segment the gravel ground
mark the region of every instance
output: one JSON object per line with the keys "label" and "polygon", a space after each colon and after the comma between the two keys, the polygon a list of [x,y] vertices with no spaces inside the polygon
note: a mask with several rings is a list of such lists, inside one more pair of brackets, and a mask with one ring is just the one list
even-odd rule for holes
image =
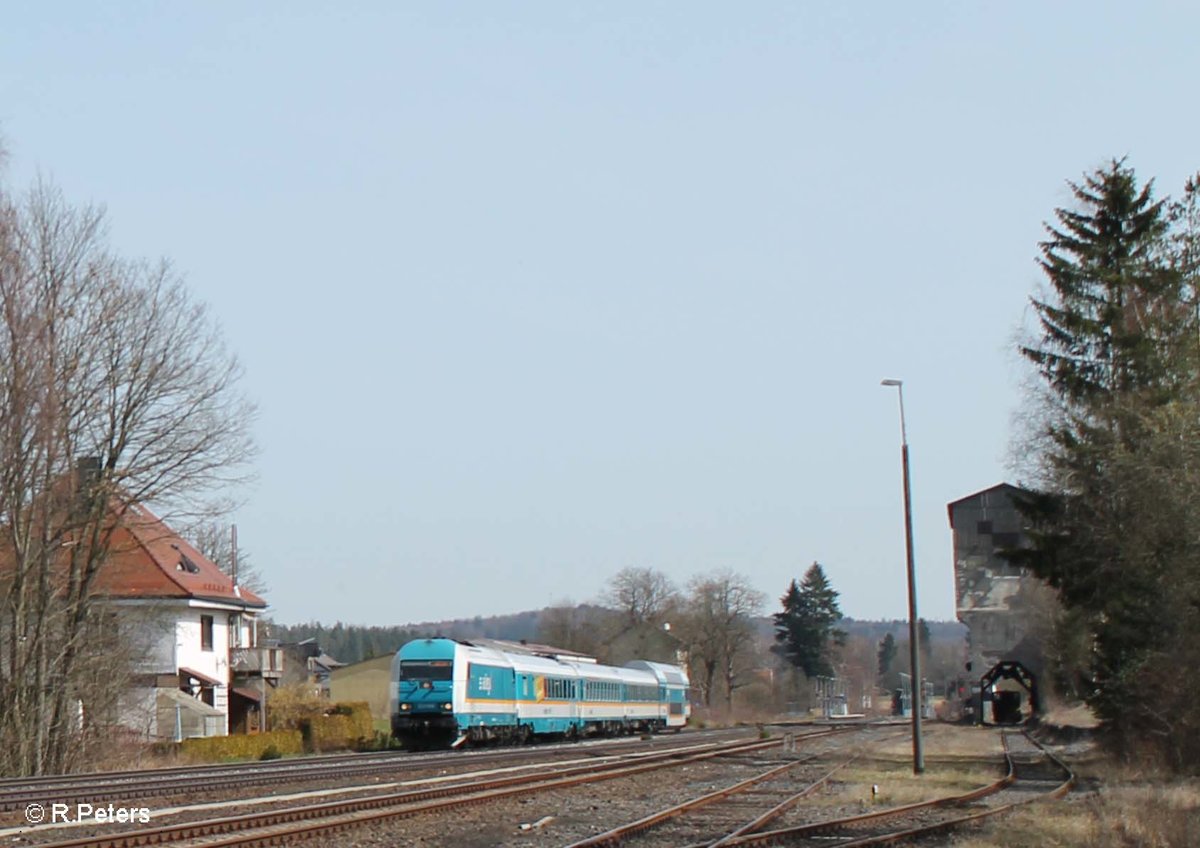
{"label": "gravel ground", "polygon": [[[850,750],[861,747],[860,741],[843,738],[800,749],[794,756],[776,750],[749,758],[732,758],[495,803],[458,812],[451,818],[422,817],[370,826],[345,834],[338,843],[350,846],[424,846],[443,848],[542,848],[568,845],[723,786],[728,786],[779,763],[819,751],[820,758],[796,769],[787,786],[795,792],[846,758]],[[872,732],[876,739],[889,734],[893,741],[872,745],[856,765],[778,821],[776,827],[854,815],[876,808],[926,797],[953,794],[991,782],[997,777],[1001,752],[998,730],[944,726],[928,729],[925,776],[914,778],[908,761],[909,739],[895,739],[896,730]],[[630,844],[654,848],[689,844],[695,832],[676,822]],[[872,784],[882,774],[888,779],[879,796],[871,795]]]}
{"label": "gravel ground", "polygon": [[[795,754],[776,749],[674,767],[649,773],[475,805],[443,815],[426,814],[367,825],[325,838],[327,844],[354,846],[436,846],[440,848],[491,848],[565,846],[695,797],[731,785],[779,764],[812,758],[763,790],[755,802],[711,808],[707,813],[688,816],[693,821],[706,818],[723,833],[814,781],[857,750],[865,756],[777,823],[781,826],[856,814],[871,808],[958,792],[993,780],[1000,757],[999,734],[993,730],[931,725],[926,739],[927,774],[914,779],[907,761],[909,743],[901,728],[873,728],[863,736],[854,734],[798,744]],[[685,845],[697,835],[691,823],[680,820],[635,843],[650,848]],[[188,816],[206,819],[236,811],[229,809]],[[883,782],[880,797],[872,796],[871,785]],[[443,773],[449,769],[441,764],[431,772]],[[741,738],[753,737],[756,731],[747,729]],[[67,838],[68,834],[58,830],[53,838]],[[5,839],[1,844],[31,844]],[[70,837],[82,836],[86,831],[74,830]],[[461,765],[474,768],[466,756]]]}
{"label": "gravel ground", "polygon": [[[521,798],[491,803],[457,812],[452,818],[420,817],[375,825],[346,834],[340,844],[355,846],[435,846],[442,848],[541,848],[568,845],[706,793],[724,788],[780,764],[820,754],[819,758],[797,768],[784,784],[792,792],[799,791],[843,758],[851,745],[846,738],[799,747],[794,755],[776,749],[749,757],[731,757]],[[841,809],[846,816],[862,810],[862,804],[848,795],[844,784],[834,782],[819,794],[818,806],[800,810],[783,823],[810,820],[816,808],[824,814]],[[636,844],[651,846],[676,846],[692,840],[683,835],[691,830],[675,824]],[[763,801],[751,816],[782,800],[783,790],[769,803]]]}

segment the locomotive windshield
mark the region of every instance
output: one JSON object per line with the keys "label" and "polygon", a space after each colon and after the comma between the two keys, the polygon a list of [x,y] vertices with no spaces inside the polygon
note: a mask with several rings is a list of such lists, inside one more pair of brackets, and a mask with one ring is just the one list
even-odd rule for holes
{"label": "locomotive windshield", "polygon": [[401,679],[416,680],[436,680],[440,681],[452,679],[452,662],[448,660],[401,660],[399,674]]}

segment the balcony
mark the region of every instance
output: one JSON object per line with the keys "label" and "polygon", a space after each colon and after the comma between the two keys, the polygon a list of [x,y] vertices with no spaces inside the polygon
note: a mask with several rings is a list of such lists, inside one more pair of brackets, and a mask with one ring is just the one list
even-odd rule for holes
{"label": "balcony", "polygon": [[283,670],[283,649],[276,647],[244,647],[230,649],[230,668],[234,675],[245,677],[261,677],[269,679],[277,679],[281,677]]}

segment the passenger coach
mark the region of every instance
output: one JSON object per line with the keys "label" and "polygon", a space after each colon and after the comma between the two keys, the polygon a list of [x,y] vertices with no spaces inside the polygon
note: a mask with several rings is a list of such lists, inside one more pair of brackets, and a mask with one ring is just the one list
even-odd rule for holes
{"label": "passenger coach", "polygon": [[393,735],[404,740],[429,742],[507,740],[527,741],[536,735],[577,736],[655,731],[684,726],[690,714],[687,673],[679,666],[638,660],[621,667],[602,665],[587,657],[512,643],[477,640],[469,642],[438,638],[415,640],[404,645],[393,659],[391,705]]}

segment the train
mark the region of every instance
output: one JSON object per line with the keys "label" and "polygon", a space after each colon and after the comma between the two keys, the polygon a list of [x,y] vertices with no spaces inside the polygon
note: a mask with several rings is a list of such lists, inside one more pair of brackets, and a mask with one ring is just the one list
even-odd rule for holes
{"label": "train", "polygon": [[390,682],[390,710],[393,737],[412,747],[500,742],[526,743],[540,736],[574,739],[590,736],[680,730],[690,718],[689,680],[684,667],[636,659],[622,667],[604,665],[589,657],[542,646],[487,640],[457,640],[445,638],[423,638],[405,643],[393,658]]}

